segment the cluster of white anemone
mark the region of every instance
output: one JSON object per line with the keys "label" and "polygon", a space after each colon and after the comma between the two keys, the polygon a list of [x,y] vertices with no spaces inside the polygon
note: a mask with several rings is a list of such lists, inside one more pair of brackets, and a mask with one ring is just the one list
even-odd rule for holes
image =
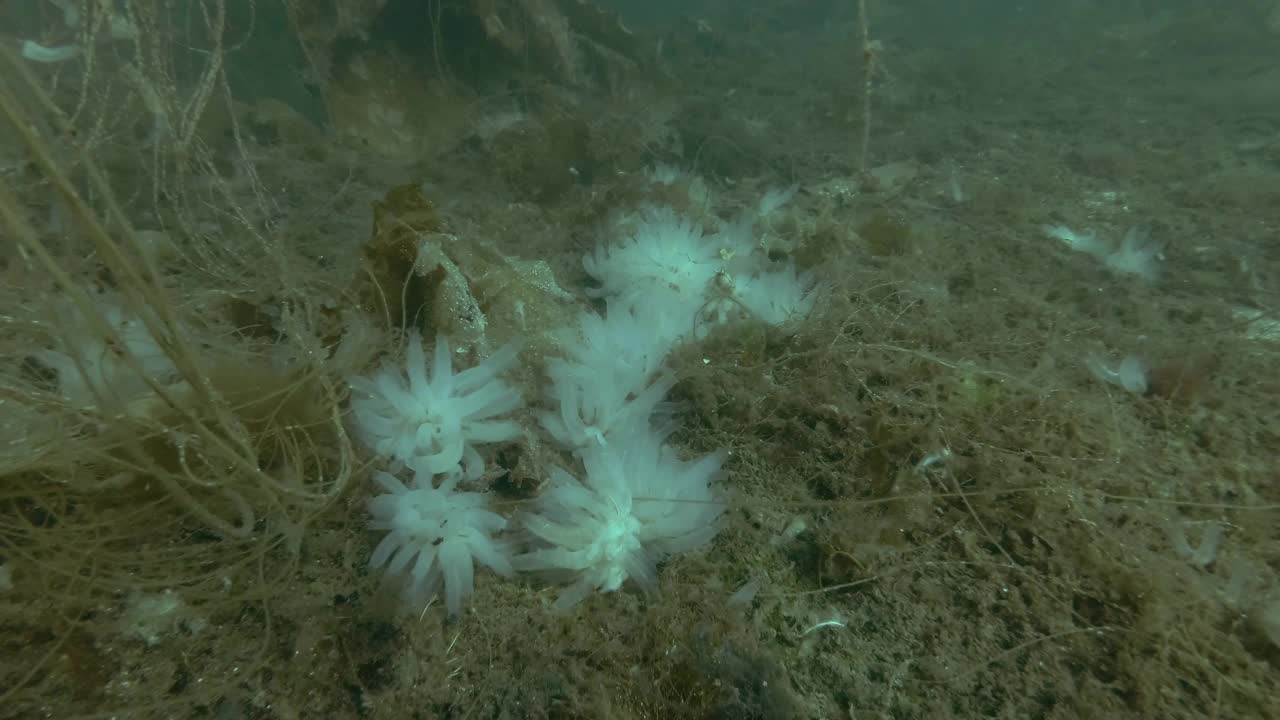
{"label": "cluster of white anemone", "polygon": [[[501,377],[516,361],[515,347],[504,348],[467,369],[455,373],[448,339],[437,337],[430,367],[420,337],[410,337],[405,366],[388,366],[370,376],[353,379],[352,413],[357,434],[369,448],[413,476],[408,484],[383,471],[375,476],[384,493],[371,500],[372,528],[386,533],[372,555],[371,564],[405,576],[410,593],[421,598],[442,589],[450,615],[458,612],[472,591],[476,562],[506,577],[516,571],[537,572],[566,584],[555,605],[569,608],[591,593],[617,590],[630,580],[646,592],[656,589],[658,564],[668,556],[702,547],[715,536],[724,505],[713,489],[723,460],[719,453],[685,461],[666,441],[675,424],[663,400],[676,381],[664,361],[675,344],[739,316],[777,324],[806,314],[813,304],[810,282],[789,266],[771,269],[751,241],[753,216],[710,234],[668,209],[655,209],[636,216],[621,240],[600,245],[583,263],[600,287],[592,293],[605,301],[605,313],[584,310],[575,326],[560,333],[563,356],[548,361],[547,408],[537,414],[542,427],[578,468],[550,468],[548,486],[519,519],[525,541],[519,545],[501,539],[509,520],[488,508],[487,494],[457,489],[484,476],[481,445],[518,439],[526,430],[507,415],[521,405],[521,394]],[[786,197],[768,195],[759,212],[772,212]]]}

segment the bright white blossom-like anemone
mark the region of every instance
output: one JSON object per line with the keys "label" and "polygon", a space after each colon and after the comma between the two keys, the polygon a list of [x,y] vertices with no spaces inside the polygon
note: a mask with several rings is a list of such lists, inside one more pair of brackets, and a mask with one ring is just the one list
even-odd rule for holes
{"label": "bright white blossom-like anemone", "polygon": [[513,573],[508,546],[494,539],[495,535],[506,527],[507,519],[487,509],[487,497],[480,493],[456,491],[457,474],[444,477],[437,488],[430,473],[418,472],[409,487],[389,473],[378,472],[374,479],[386,492],[369,500],[371,530],[388,532],[372,553],[370,567],[386,567],[387,574],[405,575],[406,589],[412,601],[422,603],[443,586],[443,595],[449,615],[456,615],[473,590],[475,563],[482,564],[503,577]]}
{"label": "bright white blossom-like anemone", "polygon": [[600,284],[593,294],[606,299],[611,314],[619,306],[640,312],[643,320],[653,325],[654,334],[671,342],[687,337],[704,337],[714,326],[750,317],[776,326],[805,317],[816,304],[813,279],[787,263],[775,268],[753,243],[753,227],[768,220],[796,191],[774,191],[763,199],[758,213],[748,213],[708,234],[698,224],[668,208],[651,208],[633,217],[631,230],[619,241],[601,244],[583,260],[585,270]]}
{"label": "bright white blossom-like anemone", "polygon": [[578,333],[564,333],[563,342],[568,358],[548,360],[548,396],[557,410],[540,413],[541,423],[560,445],[576,451],[589,444],[605,444],[611,435],[646,430],[668,391],[675,383],[675,376],[664,368],[665,358],[676,335],[661,328],[662,317],[644,316],[637,310],[616,302],[604,317],[588,310],[580,315]]}
{"label": "bright white blossom-like anemone", "polygon": [[498,376],[514,364],[517,349],[508,345],[471,368],[454,373],[448,339],[439,336],[429,370],[421,339],[415,332],[409,339],[405,368],[387,366],[368,377],[355,377],[350,382],[354,391],[351,405],[357,435],[375,452],[434,474],[450,474],[462,469],[464,476],[473,480],[483,473],[483,461],[474,447],[478,444],[511,440],[520,435],[519,423],[497,417],[520,406],[521,394]]}
{"label": "bright white blossom-like anemone", "polygon": [[646,592],[657,589],[657,564],[670,555],[702,547],[715,536],[724,505],[714,494],[710,484],[719,474],[722,457],[716,453],[691,462],[682,461],[654,432],[637,432],[613,440],[607,445],[589,446],[581,453],[586,476],[582,482],[560,468],[553,471],[550,486],[537,500],[534,513],[524,519],[524,528],[539,541],[532,551],[513,558],[515,569],[558,576],[570,583],[555,602],[560,610],[574,605],[593,591],[613,592],[629,579]]}
{"label": "bright white blossom-like anemone", "polygon": [[652,208],[643,213],[637,227],[622,241],[598,246],[593,253],[583,257],[584,269],[601,284],[597,295],[609,298],[619,298],[628,303],[660,295],[669,295],[696,306],[701,303],[707,286],[723,263],[723,249],[715,237],[706,235],[700,226],[667,208]]}

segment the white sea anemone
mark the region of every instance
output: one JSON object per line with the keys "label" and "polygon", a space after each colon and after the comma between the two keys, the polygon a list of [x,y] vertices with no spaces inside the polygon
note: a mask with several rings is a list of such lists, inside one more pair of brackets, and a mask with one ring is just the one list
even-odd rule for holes
{"label": "white sea anemone", "polygon": [[351,406],[358,436],[377,453],[436,474],[451,474],[461,469],[468,479],[478,478],[483,471],[483,461],[475,448],[477,444],[511,440],[521,434],[517,422],[497,418],[521,405],[521,393],[498,377],[515,363],[516,347],[507,346],[473,367],[454,374],[448,340],[441,336],[436,341],[432,366],[428,370],[421,338],[415,333],[409,338],[405,369],[387,366],[368,377],[357,377],[349,381],[354,391]]}
{"label": "white sea anemone", "polygon": [[538,542],[533,551],[514,557],[513,564],[517,570],[541,572],[570,582],[555,603],[558,609],[570,608],[593,591],[612,592],[629,579],[645,592],[657,590],[657,563],[672,554],[694,550],[708,543],[719,530],[717,522],[725,507],[710,487],[719,474],[722,456],[716,453],[690,462],[683,461],[653,432],[637,432],[603,446],[590,446],[582,453],[586,476],[581,482],[563,469],[553,470],[550,487],[538,498],[534,513],[524,518],[524,527]]}
{"label": "white sea anemone", "polygon": [[432,473],[418,471],[409,487],[389,473],[377,472],[374,479],[386,492],[369,500],[371,530],[388,531],[372,553],[370,567],[386,567],[387,574],[406,575],[406,589],[412,601],[423,603],[443,585],[445,604],[450,615],[456,615],[473,590],[475,562],[505,577],[513,574],[508,547],[495,539],[494,535],[506,527],[507,519],[487,509],[486,496],[479,493],[455,491],[458,475],[446,476],[438,487],[434,486]]}

